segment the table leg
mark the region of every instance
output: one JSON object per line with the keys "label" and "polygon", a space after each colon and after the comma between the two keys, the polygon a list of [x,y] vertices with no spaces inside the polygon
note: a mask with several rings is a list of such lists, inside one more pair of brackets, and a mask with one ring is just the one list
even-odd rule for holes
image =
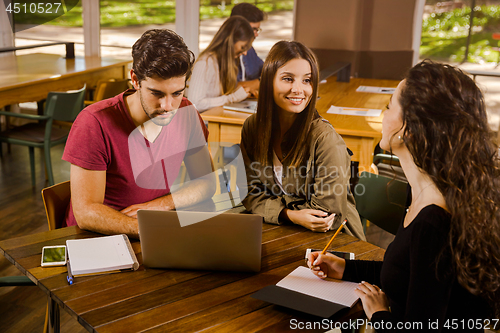
{"label": "table leg", "polygon": [[207,126],[209,133],[208,141],[209,149],[211,149],[211,151],[217,151],[210,148],[212,142],[213,144],[217,146],[215,149],[218,149],[218,146],[221,141],[220,126],[220,124],[216,122],[208,122],[208,126]]}
{"label": "table leg", "polygon": [[48,328],[48,332],[51,333],[59,333],[60,331],[60,312],[58,303],[53,300],[49,295],[48,298],[49,320]]}
{"label": "table leg", "polygon": [[42,99],[44,100],[37,101],[37,111],[38,115],[44,115],[44,104],[46,100],[47,99]]}
{"label": "table leg", "polygon": [[[10,119],[7,115],[5,118],[6,131],[7,130],[9,130],[10,126]],[[7,151],[10,155],[11,151],[11,144],[9,143],[7,143]],[[10,110],[11,112],[11,107],[12,106],[9,105],[5,106],[5,111],[9,112]]]}
{"label": "table leg", "polygon": [[370,171],[370,167],[373,162],[373,152],[376,145],[376,142],[374,138],[362,138],[361,141],[361,146],[359,160],[359,173],[365,171],[369,172]]}

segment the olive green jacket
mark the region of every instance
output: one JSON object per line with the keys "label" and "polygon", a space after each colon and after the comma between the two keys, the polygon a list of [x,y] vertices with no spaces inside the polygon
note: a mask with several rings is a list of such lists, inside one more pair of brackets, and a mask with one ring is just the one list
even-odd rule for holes
{"label": "olive green jacket", "polygon": [[[331,124],[319,115],[312,121],[309,145],[303,149],[309,149],[309,157],[306,164],[296,168],[289,166],[283,160],[283,171],[282,186],[287,195],[283,192],[275,181],[273,175],[273,166],[263,165],[253,158],[251,148],[259,138],[255,114],[245,121],[242,131],[241,148],[245,166],[248,188],[248,193],[243,202],[246,209],[251,212],[261,215],[267,223],[279,224],[283,222],[279,217],[281,211],[285,208],[294,210],[307,209],[316,209],[337,215],[331,229],[337,229],[344,219],[348,220],[345,228],[346,232],[360,239],[365,239],[359,215],[355,207],[355,201],[349,187],[350,173],[350,156],[343,140],[336,132]],[[285,134],[285,140],[281,147],[286,151],[286,139],[293,136],[294,126]]]}

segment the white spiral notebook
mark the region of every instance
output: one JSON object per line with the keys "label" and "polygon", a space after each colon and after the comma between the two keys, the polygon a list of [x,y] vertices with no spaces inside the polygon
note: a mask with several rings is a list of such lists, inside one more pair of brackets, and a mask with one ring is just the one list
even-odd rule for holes
{"label": "white spiral notebook", "polygon": [[70,264],[71,273],[76,276],[111,273],[130,269],[135,270],[140,266],[127,236],[123,234],[119,235],[92,238],[73,240],[67,240],[66,242],[68,257]]}

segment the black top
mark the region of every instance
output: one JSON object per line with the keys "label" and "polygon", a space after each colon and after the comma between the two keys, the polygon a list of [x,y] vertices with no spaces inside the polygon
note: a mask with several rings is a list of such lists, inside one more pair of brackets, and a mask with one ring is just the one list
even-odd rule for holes
{"label": "black top", "polygon": [[[486,301],[467,292],[457,281],[448,249],[448,236],[451,220],[451,216],[441,207],[432,204],[422,209],[409,226],[405,228],[401,225],[394,240],[387,249],[383,262],[354,260],[347,261],[343,279],[357,282],[364,281],[380,286],[387,296],[390,304],[391,312],[381,311],[375,313],[371,320],[378,332],[390,332],[391,330],[377,329],[376,324],[392,322],[393,331],[402,331],[395,328],[398,323],[409,322],[422,323],[422,327],[414,331],[446,332],[451,331],[484,332],[483,328],[474,329],[475,323],[468,319],[491,318],[491,312]],[[429,323],[434,323],[438,322],[439,330],[429,327]]]}

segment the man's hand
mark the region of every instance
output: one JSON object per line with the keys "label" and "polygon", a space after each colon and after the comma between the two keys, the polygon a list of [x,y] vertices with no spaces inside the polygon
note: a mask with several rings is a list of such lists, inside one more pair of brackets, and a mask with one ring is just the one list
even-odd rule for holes
{"label": "man's hand", "polygon": [[389,311],[389,305],[387,297],[383,291],[377,286],[363,281],[358,286],[355,290],[356,295],[361,299],[365,313],[368,319],[371,320],[372,316],[375,312],[382,311]]}
{"label": "man's hand", "polygon": [[283,211],[286,217],[293,223],[301,225],[310,230],[317,232],[325,232],[329,230],[332,225],[335,217],[334,213],[329,216],[326,212],[319,210],[308,209],[296,210],[290,210],[285,208]]}
{"label": "man's hand", "polygon": [[168,196],[163,197],[159,200],[153,200],[145,203],[135,204],[123,209],[120,212],[128,216],[133,218],[137,218],[137,212],[139,209],[152,210],[169,210],[176,209],[170,194],[166,195]]}
{"label": "man's hand", "polygon": [[120,211],[122,213],[128,216],[133,218],[137,218],[137,211],[140,209],[149,209],[147,205],[148,204],[134,204],[136,205],[132,205]]}

